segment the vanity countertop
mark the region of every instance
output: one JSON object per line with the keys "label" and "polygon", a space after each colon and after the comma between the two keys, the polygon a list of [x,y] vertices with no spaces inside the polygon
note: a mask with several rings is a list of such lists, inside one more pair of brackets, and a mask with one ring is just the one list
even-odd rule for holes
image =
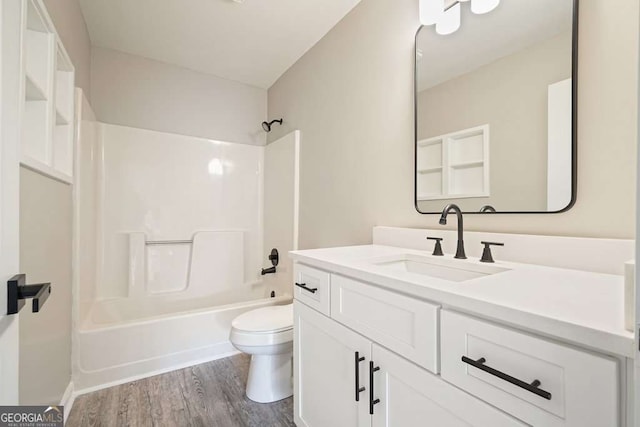
{"label": "vanity countertop", "polygon": [[[314,267],[330,271],[408,295],[440,303],[444,307],[466,312],[497,321],[552,338],[559,339],[606,353],[627,357],[634,357],[634,335],[624,328],[624,276],[542,266],[498,261],[493,266],[510,269],[500,273],[459,282],[454,282],[403,271],[391,270],[372,263],[373,259],[407,254],[431,257],[431,252],[379,245],[367,245],[294,251],[290,253],[294,260]],[[480,264],[478,258],[464,259],[453,262]],[[445,253],[445,258],[453,259],[452,255]]]}

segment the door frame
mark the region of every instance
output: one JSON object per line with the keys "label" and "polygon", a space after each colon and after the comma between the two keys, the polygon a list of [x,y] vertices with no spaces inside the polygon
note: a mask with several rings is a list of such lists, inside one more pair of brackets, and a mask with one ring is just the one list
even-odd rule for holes
{"label": "door frame", "polygon": [[19,272],[19,165],[21,104],[20,99],[24,90],[24,82],[20,80],[22,59],[21,55],[23,11],[24,0],[3,0],[0,4],[0,186],[0,405],[15,405],[19,403],[19,316],[6,314],[7,300],[6,281]]}

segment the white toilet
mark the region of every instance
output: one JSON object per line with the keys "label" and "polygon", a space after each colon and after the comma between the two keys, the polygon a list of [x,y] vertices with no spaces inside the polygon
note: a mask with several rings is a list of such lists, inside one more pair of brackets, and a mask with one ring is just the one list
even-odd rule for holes
{"label": "white toilet", "polygon": [[266,403],[277,401],[293,395],[292,371],[293,339],[293,304],[266,307],[250,311],[239,316],[233,320],[230,335],[230,341],[237,349],[252,356],[250,366],[246,389],[246,396],[255,402]]}

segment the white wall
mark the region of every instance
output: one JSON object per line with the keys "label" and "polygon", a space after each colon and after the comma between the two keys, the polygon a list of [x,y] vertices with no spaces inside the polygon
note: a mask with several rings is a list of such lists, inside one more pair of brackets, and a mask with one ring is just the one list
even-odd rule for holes
{"label": "white wall", "polygon": [[100,157],[100,126],[83,90],[76,90],[76,121],[77,125],[76,146],[76,153],[74,178],[76,202],[74,208],[74,224],[76,235],[75,262],[76,268],[74,272],[76,283],[74,298],[78,308],[78,319],[81,323],[85,318],[96,296],[97,238],[97,201],[99,188],[98,183],[98,169]]}
{"label": "white wall", "polygon": [[[98,178],[98,279],[96,298],[127,297],[131,295],[130,280],[130,267],[145,263],[148,287],[172,286],[171,291],[177,286],[193,285],[194,277],[208,276],[208,272],[196,273],[195,268],[214,266],[238,248],[239,257],[232,257],[226,264],[237,261],[240,269],[239,283],[215,282],[223,276],[222,268],[207,286],[211,295],[229,286],[249,285],[259,279],[263,260],[262,204],[264,148],[106,124],[101,124],[100,151]],[[221,241],[202,242],[202,252],[197,245],[164,245],[144,248],[144,241],[189,240],[198,232],[242,231],[240,245],[208,253],[208,249]],[[130,243],[131,233],[142,237],[142,259],[136,258]],[[156,278],[163,281],[163,277],[180,277],[183,283],[151,282]],[[180,297],[193,296],[193,288],[188,288]],[[182,274],[188,270],[189,276]]]}
{"label": "white wall", "polygon": [[[305,248],[370,242],[372,225],[424,227],[438,226],[436,215],[423,216],[416,213],[413,202],[413,72],[414,38],[418,25],[418,2],[414,0],[364,0],[311,49],[269,89],[269,116],[285,117],[285,126],[269,134],[270,142],[293,129],[300,129],[304,136],[301,155],[300,247]],[[501,215],[467,216],[465,224],[468,229],[512,233],[634,238],[635,200],[638,44],[638,0],[619,2],[613,8],[608,0],[582,0],[580,4],[580,23],[578,133],[578,196],[576,206],[567,213],[550,215]]]}
{"label": "white wall", "polygon": [[75,67],[76,79],[76,85],[84,90],[88,99],[91,99],[90,89],[91,65],[91,43],[85,20],[79,5],[78,0],[45,0],[44,2],[59,35]]}
{"label": "white wall", "polygon": [[267,94],[266,90],[152,60],[107,49],[95,47],[92,52],[92,72],[91,79],[92,97],[91,102],[100,122],[178,134],[255,145],[265,145],[265,134],[261,127],[261,122],[266,120]]}
{"label": "white wall", "polygon": [[[298,249],[298,174],[300,135],[300,131],[294,131],[268,145],[265,149],[264,200],[264,255],[269,254],[272,248],[278,248],[280,258],[275,275],[266,275],[264,280],[267,288],[275,290],[277,295],[284,293],[292,294],[293,263],[287,252]],[[271,266],[269,262],[265,259],[265,267]]]}

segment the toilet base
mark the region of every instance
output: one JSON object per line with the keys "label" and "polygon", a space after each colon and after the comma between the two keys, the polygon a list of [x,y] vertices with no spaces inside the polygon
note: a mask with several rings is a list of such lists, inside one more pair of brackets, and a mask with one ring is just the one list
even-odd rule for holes
{"label": "toilet base", "polygon": [[246,395],[251,400],[260,403],[269,403],[284,399],[293,395],[292,364],[292,352],[288,352],[283,354],[267,355],[252,355],[250,365],[246,389]]}

